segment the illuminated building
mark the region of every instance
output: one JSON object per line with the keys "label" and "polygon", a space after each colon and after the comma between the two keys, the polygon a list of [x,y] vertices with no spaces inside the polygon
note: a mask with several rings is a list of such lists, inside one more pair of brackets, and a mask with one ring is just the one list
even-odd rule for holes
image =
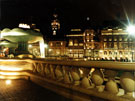
{"label": "illuminated building", "polygon": [[83,38],[83,34],[81,29],[71,29],[71,33],[68,35],[65,36],[68,38],[68,57],[70,58],[79,59],[77,58],[82,59],[83,59],[84,53],[84,45]]}
{"label": "illuminated building", "polygon": [[57,20],[58,15],[57,14],[53,14],[54,19],[51,24],[53,33],[53,35],[57,35],[56,34],[60,28],[60,23],[58,19]]}
{"label": "illuminated building", "polygon": [[135,37],[129,35],[125,29],[122,29],[117,28],[113,29],[105,29],[101,30],[101,41],[102,47],[100,51],[100,58],[102,58],[106,60],[116,60],[131,61],[135,59],[134,51],[135,47]]}
{"label": "illuminated building", "polygon": [[85,58],[89,59],[90,60],[98,60],[99,56],[100,42],[99,42],[97,33],[92,29],[86,29],[83,34],[84,46],[84,54]]}
{"label": "illuminated building", "polygon": [[66,41],[49,41],[48,46],[48,51],[47,56],[50,57],[63,57],[67,55]]}
{"label": "illuminated building", "polygon": [[68,44],[68,54],[69,58],[82,59],[86,58],[90,60],[91,58],[91,60],[96,59],[98,59],[99,55],[98,53],[99,53],[98,51],[100,47],[100,43],[93,38],[97,37],[95,35],[95,31],[91,29],[86,29],[84,32],[80,29],[71,29],[71,34],[67,35],[69,41]]}

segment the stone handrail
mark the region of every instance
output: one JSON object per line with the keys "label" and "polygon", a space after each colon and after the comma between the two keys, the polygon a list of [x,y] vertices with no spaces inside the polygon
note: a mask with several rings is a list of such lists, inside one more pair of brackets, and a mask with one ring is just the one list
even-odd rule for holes
{"label": "stone handrail", "polygon": [[[28,60],[31,64],[32,62],[32,71],[34,74],[38,74],[40,77],[45,79],[49,82],[48,80],[51,80],[56,83],[54,84],[60,84],[62,87],[64,81],[64,85],[70,85],[69,88],[70,90],[72,86],[72,90],[78,91],[82,93],[85,93],[90,96],[94,96],[100,98],[108,100],[123,101],[130,100],[135,100],[135,77],[134,73],[135,69],[135,63],[118,62],[100,61],[60,61],[46,60]],[[62,82],[62,86],[61,84]]]}
{"label": "stone handrail", "polygon": [[135,77],[134,73],[135,69],[135,63],[123,62],[100,61],[65,61],[38,59],[1,59],[0,62],[0,71],[4,72],[6,69],[9,70],[19,70],[28,71],[22,75],[25,75],[30,77],[29,79],[34,82],[40,85],[56,92],[62,95],[72,99],[79,100],[95,100],[100,99],[116,101],[134,101],[135,99]]}

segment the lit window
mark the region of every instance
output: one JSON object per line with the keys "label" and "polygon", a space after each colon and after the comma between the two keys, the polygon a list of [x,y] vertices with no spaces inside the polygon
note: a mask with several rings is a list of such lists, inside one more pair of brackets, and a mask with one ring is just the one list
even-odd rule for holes
{"label": "lit window", "polygon": [[117,38],[114,38],[114,41],[117,41]]}
{"label": "lit window", "polygon": [[122,38],[119,38],[119,41],[122,41]]}
{"label": "lit window", "polygon": [[83,43],[79,43],[79,46],[83,46]]}
{"label": "lit window", "polygon": [[122,31],[122,29],[119,29],[117,30]]}
{"label": "lit window", "polygon": [[123,48],[123,44],[121,43],[119,43],[119,48]]}
{"label": "lit window", "polygon": [[112,38],[109,38],[109,41],[112,41]]}
{"label": "lit window", "polygon": [[73,46],[73,40],[69,40],[69,46]]}
{"label": "lit window", "polygon": [[117,48],[117,42],[114,42],[114,48]]}
{"label": "lit window", "polygon": [[104,43],[104,48],[107,48],[107,43]]}
{"label": "lit window", "polygon": [[78,40],[74,40],[74,46],[78,46]]}
{"label": "lit window", "polygon": [[106,37],[105,39],[104,37],[104,41],[107,41]]}
{"label": "lit window", "polygon": [[112,31],[112,29],[108,29],[108,31]]}
{"label": "lit window", "polygon": [[124,41],[127,41],[127,38],[124,38]]}
{"label": "lit window", "polygon": [[109,48],[113,47],[112,46],[112,43],[109,43]]}
{"label": "lit window", "polygon": [[53,43],[50,43],[50,46],[53,46]]}

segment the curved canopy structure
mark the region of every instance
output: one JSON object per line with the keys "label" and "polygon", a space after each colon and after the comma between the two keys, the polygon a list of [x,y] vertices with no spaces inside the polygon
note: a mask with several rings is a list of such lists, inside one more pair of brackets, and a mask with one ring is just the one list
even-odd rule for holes
{"label": "curved canopy structure", "polygon": [[4,40],[0,40],[0,46],[4,46],[10,48],[17,48],[18,46],[18,44],[16,43],[11,42],[5,39]]}
{"label": "curved canopy structure", "polygon": [[37,42],[43,39],[43,35],[40,33],[33,30],[28,29],[26,30],[19,28],[15,28],[11,30],[7,28],[6,28],[2,30],[1,33],[1,37],[13,42],[18,42],[23,41],[23,42],[27,41],[28,43],[32,43]]}
{"label": "curved canopy structure", "polygon": [[43,35],[39,32],[29,29],[13,28],[15,29],[12,29],[6,28],[2,30],[1,33],[1,38],[8,40],[9,41],[5,41],[0,43],[2,45],[6,45],[4,46],[8,45],[10,47],[16,46],[16,45],[12,43],[16,43],[18,46],[16,50],[16,54],[18,55],[22,54],[26,54],[30,53],[28,51],[28,43],[34,43],[39,42],[40,52],[42,58],[46,57],[45,56],[44,51],[44,46],[43,48],[44,42]]}

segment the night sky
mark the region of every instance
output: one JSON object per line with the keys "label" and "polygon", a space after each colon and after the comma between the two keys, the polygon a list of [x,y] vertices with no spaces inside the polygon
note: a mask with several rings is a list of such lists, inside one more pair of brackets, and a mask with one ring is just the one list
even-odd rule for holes
{"label": "night sky", "polygon": [[89,23],[91,23],[93,25],[101,25],[103,21],[108,20],[125,20],[127,19],[126,14],[130,19],[134,19],[135,7],[135,0],[0,0],[0,7],[1,13],[0,17],[1,21],[0,20],[1,29],[5,28],[6,27],[12,28],[17,27],[20,22],[29,23],[34,22],[32,23],[36,23],[37,27],[40,28],[42,33],[48,35],[46,34],[50,34],[50,24],[52,20],[52,16],[54,12],[56,12],[60,21],[61,25],[61,30],[63,34],[66,34],[68,29],[85,25],[87,21],[86,18],[88,17],[90,18]]}

